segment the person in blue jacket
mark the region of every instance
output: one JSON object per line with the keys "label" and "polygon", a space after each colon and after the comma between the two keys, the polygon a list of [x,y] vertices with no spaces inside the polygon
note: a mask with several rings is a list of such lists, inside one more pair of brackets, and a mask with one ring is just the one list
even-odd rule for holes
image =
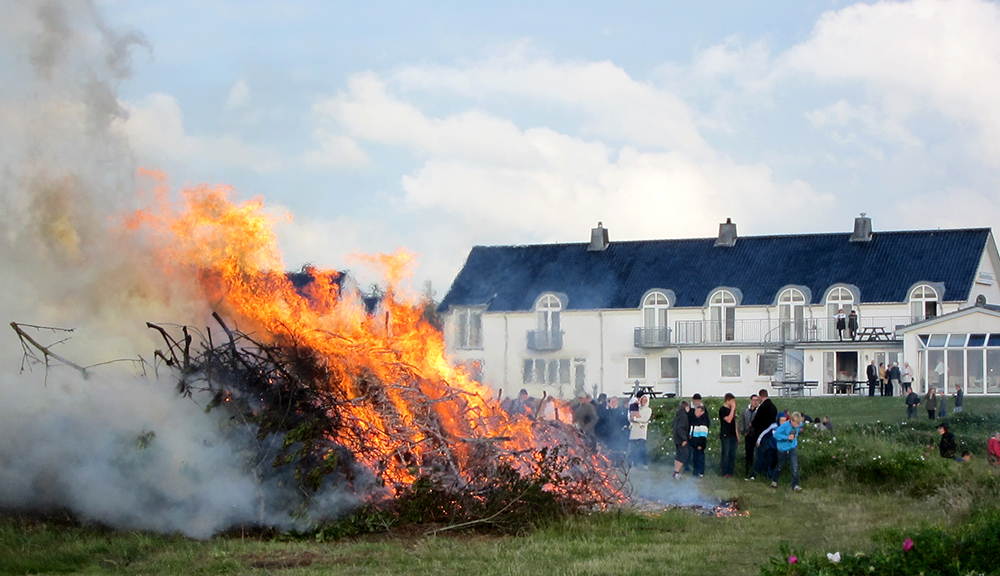
{"label": "person in blue jacket", "polygon": [[773,433],[776,444],[778,459],[772,478],[771,488],[777,488],[781,473],[786,463],[790,463],[792,490],[801,491],[797,450],[798,437],[803,427],[804,417],[798,412],[793,412],[788,421],[776,428]]}

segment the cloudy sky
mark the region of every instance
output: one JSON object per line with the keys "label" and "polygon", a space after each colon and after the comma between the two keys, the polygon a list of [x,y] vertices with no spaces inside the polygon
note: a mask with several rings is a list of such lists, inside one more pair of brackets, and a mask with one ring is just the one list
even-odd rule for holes
{"label": "cloudy sky", "polygon": [[[473,245],[586,241],[596,221],[603,221],[613,240],[713,236],[726,216],[737,222],[741,234],[848,231],[860,211],[873,216],[875,230],[987,226],[1000,222],[1000,4],[979,0],[924,0],[862,3],[822,0],[611,2],[333,2],[327,1],[97,0],[95,16],[79,15],[79,28],[106,26],[127,39],[132,73],[116,85],[116,97],[128,118],[115,120],[111,128],[126,137],[136,165],[165,170],[174,186],[203,182],[232,184],[243,198],[262,196],[269,205],[293,215],[278,228],[289,269],[311,262],[324,267],[353,268],[352,254],[405,248],[421,256],[414,287],[431,278],[441,298]],[[19,55],[15,44],[0,61],[9,70]],[[34,29],[28,12],[21,33]]]}

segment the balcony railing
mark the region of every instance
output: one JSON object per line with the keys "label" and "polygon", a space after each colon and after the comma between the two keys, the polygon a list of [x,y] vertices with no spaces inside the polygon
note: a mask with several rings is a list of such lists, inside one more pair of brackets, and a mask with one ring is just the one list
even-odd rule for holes
{"label": "balcony railing", "polygon": [[[849,329],[845,328],[841,335],[836,328],[836,322],[832,317],[797,320],[751,319],[725,322],[713,321],[677,321],[673,333],[673,344],[690,344],[740,342],[779,342],[783,343],[851,340]],[[895,332],[897,328],[908,325],[919,320],[908,316],[872,317],[859,317],[859,331],[864,328],[882,328],[891,340],[897,339]]]}
{"label": "balcony railing", "polygon": [[562,349],[563,335],[563,331],[532,330],[527,332],[527,349],[534,351],[556,351]]}
{"label": "balcony railing", "polygon": [[634,334],[634,345],[638,348],[664,348],[670,346],[670,337],[671,329],[664,327],[652,328],[636,327]]}

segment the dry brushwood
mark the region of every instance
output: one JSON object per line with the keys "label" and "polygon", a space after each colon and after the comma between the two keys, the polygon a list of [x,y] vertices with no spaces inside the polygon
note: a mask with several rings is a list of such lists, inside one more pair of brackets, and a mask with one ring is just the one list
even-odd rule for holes
{"label": "dry brushwood", "polygon": [[[51,359],[55,360],[78,371],[85,380],[88,376],[87,369],[67,359],[52,351],[51,347],[63,342],[63,339],[51,346],[45,346],[39,343],[23,329],[28,328],[46,331],[72,333],[72,329],[41,326],[11,322],[10,324],[19,337],[23,349],[22,372],[27,363],[37,363],[42,364],[48,369]],[[41,359],[37,354],[41,353]]]}
{"label": "dry brushwood", "polygon": [[354,364],[348,354],[358,354],[348,346],[342,356],[318,352],[286,335],[265,343],[229,326],[218,315],[214,316],[226,337],[214,342],[211,328],[197,345],[186,326],[178,339],[160,325],[147,324],[162,335],[167,347],[156,352],[156,358],[178,372],[178,392],[191,396],[196,390],[210,395],[207,410],[222,409],[254,435],[249,448],[262,478],[290,467],[305,500],[326,481],[341,482],[360,491],[356,483],[374,481],[388,489],[380,492],[398,496],[410,492],[417,479],[448,496],[456,508],[462,508],[464,498],[486,503],[497,490],[498,479],[513,474],[523,483],[508,481],[510,495],[502,506],[482,509],[492,515],[514,508],[524,497],[516,493],[533,485],[553,496],[564,509],[591,509],[617,503],[622,499],[621,484],[608,460],[590,451],[575,427],[552,421],[533,422],[534,448],[516,450],[508,435],[484,431],[511,430],[506,414],[481,402],[472,402],[468,392],[421,376],[415,368],[399,361],[390,350],[361,351],[370,357],[379,356],[381,378],[372,368]]}

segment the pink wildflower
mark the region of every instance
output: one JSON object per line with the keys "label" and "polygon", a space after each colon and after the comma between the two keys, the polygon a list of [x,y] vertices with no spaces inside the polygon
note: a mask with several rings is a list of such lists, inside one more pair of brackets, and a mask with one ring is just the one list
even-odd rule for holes
{"label": "pink wildflower", "polygon": [[798,560],[798,559],[796,556],[792,555],[793,556],[789,556],[788,561],[791,564],[797,564]]}
{"label": "pink wildflower", "polygon": [[913,548],[914,544],[913,540],[911,538],[907,538],[903,543],[903,547],[904,551],[909,551]]}

